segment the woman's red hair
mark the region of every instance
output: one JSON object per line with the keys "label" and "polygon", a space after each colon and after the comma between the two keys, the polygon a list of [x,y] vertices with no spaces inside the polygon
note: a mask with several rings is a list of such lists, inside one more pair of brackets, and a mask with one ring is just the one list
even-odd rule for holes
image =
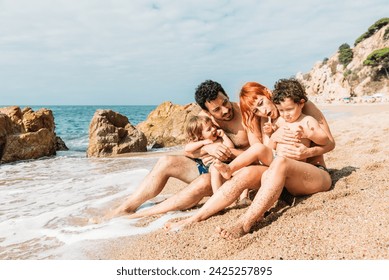
{"label": "woman's red hair", "polygon": [[256,82],[248,82],[244,84],[240,92],[240,108],[242,113],[243,123],[247,127],[252,131],[254,131],[253,122],[254,118],[257,116],[253,114],[251,109],[255,104],[256,99],[260,96],[264,96],[270,100],[271,100],[271,93],[269,89],[262,85]]}

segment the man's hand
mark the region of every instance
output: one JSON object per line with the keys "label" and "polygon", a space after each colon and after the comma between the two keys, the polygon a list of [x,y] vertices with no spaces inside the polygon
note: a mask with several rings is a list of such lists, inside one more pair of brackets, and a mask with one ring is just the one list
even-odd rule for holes
{"label": "man's hand", "polygon": [[202,161],[205,166],[208,166],[213,163],[214,159],[214,157],[209,155],[207,155],[202,157],[201,156]]}
{"label": "man's hand", "polygon": [[225,161],[229,159],[232,154],[230,149],[224,145],[220,143],[213,143],[215,144],[210,144],[203,147],[202,149],[208,153],[210,155],[220,160],[221,161]]}

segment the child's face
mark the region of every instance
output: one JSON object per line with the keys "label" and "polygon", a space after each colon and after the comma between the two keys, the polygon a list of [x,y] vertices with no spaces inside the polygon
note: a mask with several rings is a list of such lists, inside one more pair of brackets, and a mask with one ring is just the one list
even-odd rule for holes
{"label": "child's face", "polygon": [[216,140],[218,136],[217,135],[217,129],[215,125],[211,122],[207,122],[203,124],[202,135],[202,137],[204,140],[207,139],[214,141]]}
{"label": "child's face", "polygon": [[276,105],[277,108],[281,117],[287,122],[291,123],[296,121],[300,116],[302,112],[302,109],[304,105],[304,101],[302,99],[299,103],[295,103],[291,98],[285,98],[285,100]]}

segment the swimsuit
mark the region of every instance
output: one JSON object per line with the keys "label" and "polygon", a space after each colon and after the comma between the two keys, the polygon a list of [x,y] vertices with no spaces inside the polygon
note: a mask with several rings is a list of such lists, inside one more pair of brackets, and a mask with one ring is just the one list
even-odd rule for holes
{"label": "swimsuit", "polygon": [[325,171],[328,173],[329,173],[329,171],[325,166],[318,164],[313,165],[316,166],[316,167]]}
{"label": "swimsuit", "polygon": [[204,165],[201,159],[198,158],[194,158],[196,159],[192,159],[196,162],[198,170],[200,175],[209,173],[209,166]]}

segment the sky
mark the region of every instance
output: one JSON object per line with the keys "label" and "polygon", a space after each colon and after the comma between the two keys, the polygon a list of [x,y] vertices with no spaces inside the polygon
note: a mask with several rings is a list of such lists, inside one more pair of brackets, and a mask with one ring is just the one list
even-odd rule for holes
{"label": "sky", "polygon": [[389,17],[389,5],[387,0],[360,1],[356,0],[298,0],[292,1],[228,0],[155,0],[0,0],[0,105],[157,105],[165,101],[183,105],[194,101],[195,88],[206,79],[219,81],[232,100],[237,100],[240,88],[246,81],[256,81],[272,89],[276,79],[292,77],[299,72],[307,73],[316,62],[335,54],[341,44],[347,43],[352,47],[355,40],[380,18]]}

